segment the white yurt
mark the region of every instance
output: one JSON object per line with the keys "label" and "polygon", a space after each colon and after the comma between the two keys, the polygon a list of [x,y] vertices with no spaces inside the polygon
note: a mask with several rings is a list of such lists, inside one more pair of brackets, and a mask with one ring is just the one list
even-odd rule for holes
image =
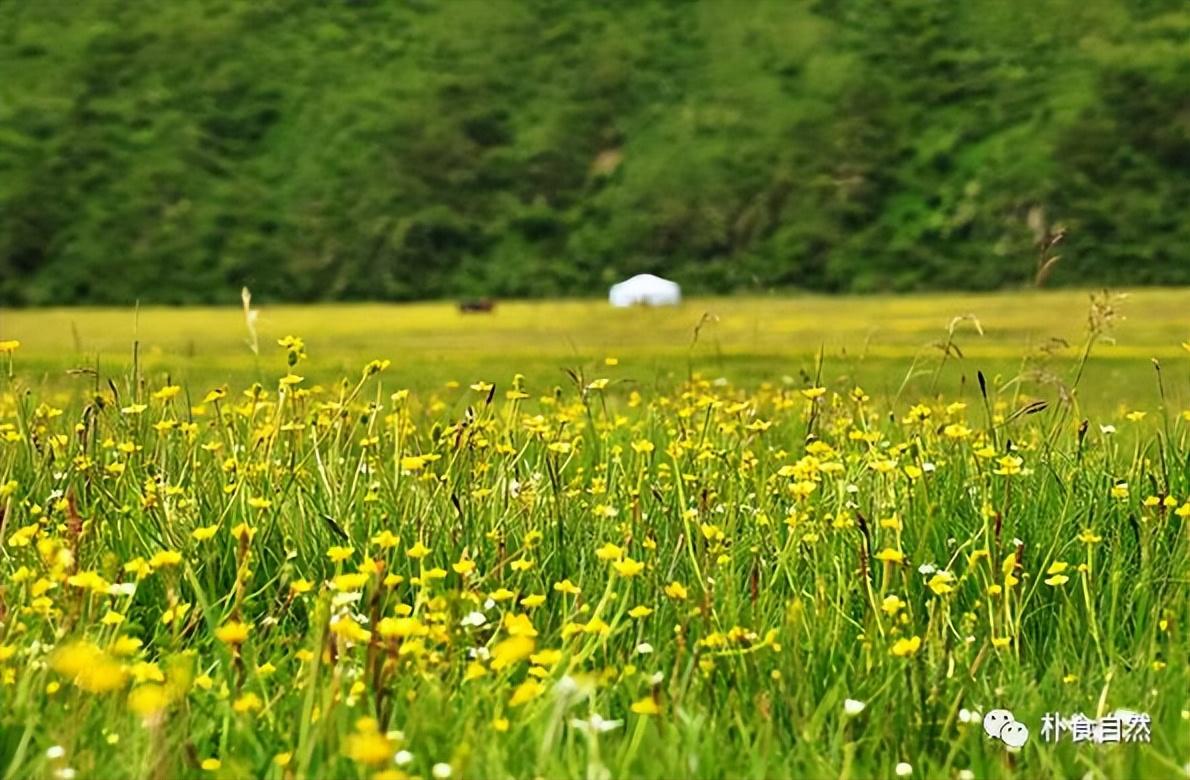
{"label": "white yurt", "polygon": [[627,307],[636,305],[657,306],[668,306],[680,304],[681,292],[679,285],[673,282],[651,274],[640,274],[612,286],[609,292],[609,302],[614,307]]}

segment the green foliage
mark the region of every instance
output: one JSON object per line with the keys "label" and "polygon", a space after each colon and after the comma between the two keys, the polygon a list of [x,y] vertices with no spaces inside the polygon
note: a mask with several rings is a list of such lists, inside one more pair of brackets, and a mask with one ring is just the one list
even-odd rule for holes
{"label": "green foliage", "polygon": [[1177,2],[974,0],[964,3],[899,0],[732,3],[428,2],[175,0],[163,5],[99,0],[87,4],[11,3],[0,5],[0,302],[231,302],[245,283],[265,299],[407,299],[467,294],[522,295],[592,294],[625,274],[650,270],[678,278],[690,291],[984,289],[1032,283],[1037,229],[1062,224],[1070,231],[1049,283],[1190,283],[1190,230],[1177,209],[1190,198],[1190,11]]}
{"label": "green foliage", "polygon": [[[263,331],[255,380],[224,382],[232,362],[174,381],[204,359],[175,349],[157,350],[158,364],[69,372],[65,351],[43,352],[55,318],[83,315],[82,337],[111,335],[113,311],[36,310],[15,317],[40,322],[31,344],[0,340],[0,763],[9,778],[277,780],[804,778],[1185,778],[1190,716],[1190,427],[1184,357],[1169,361],[1158,392],[1120,378],[1118,346],[1091,356],[1113,319],[1115,300],[1099,297],[1082,349],[1045,358],[1045,372],[1079,385],[1077,395],[1049,385],[1039,397],[951,349],[970,334],[953,322],[941,349],[917,356],[895,397],[824,379],[838,364],[774,381],[791,363],[771,355],[759,379],[739,383],[712,373],[654,371],[648,351],[622,352],[623,362],[590,361],[537,379],[507,337],[473,353],[500,360],[491,373],[475,361],[452,383],[425,383],[442,356],[390,348],[394,361],[350,358],[366,338],[379,347],[383,327],[364,328],[366,311],[423,309],[417,327],[464,319],[448,305],[300,307],[261,318],[261,326],[311,325],[311,341]],[[1119,715],[1132,742],[1102,744],[1045,728],[1047,714]],[[1015,753],[986,735],[980,713],[1007,707],[1033,734]],[[171,315],[147,310],[145,331],[182,337],[205,312],[192,306]],[[607,311],[602,303],[510,304],[557,327],[561,308]],[[1085,399],[1147,398],[1135,411],[1088,412]],[[1068,293],[999,295],[1035,299],[1030,311],[1048,316]],[[638,334],[657,339],[642,323],[673,310],[625,309]],[[1145,291],[1141,322],[1176,291]],[[1035,351],[1010,358],[1030,375],[1041,366]],[[222,339],[226,323],[206,309],[208,330]],[[340,338],[355,312],[357,339]]]}

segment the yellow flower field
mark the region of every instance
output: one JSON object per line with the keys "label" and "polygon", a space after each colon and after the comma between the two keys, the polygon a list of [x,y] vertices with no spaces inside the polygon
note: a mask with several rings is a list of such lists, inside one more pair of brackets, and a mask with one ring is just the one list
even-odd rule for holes
{"label": "yellow flower field", "polygon": [[[439,359],[397,332],[386,351],[380,314],[336,317],[315,309],[266,313],[247,330],[242,313],[220,312],[204,334],[193,311],[168,333],[165,311],[146,312],[114,358],[121,331],[81,328],[78,346],[54,353],[66,320],[121,322],[111,313],[5,313],[0,320],[0,761],[8,778],[956,777],[1179,777],[1190,756],[1190,415],[1182,411],[1189,357],[1172,325],[1149,322],[1184,294],[1157,290],[1122,326],[1114,297],[1055,296],[1035,329],[1066,328],[1070,339],[1044,355],[1019,342],[1028,312],[1000,306],[969,320],[923,314],[929,325],[868,339],[888,355],[862,357],[860,302],[847,300],[837,322],[851,357],[815,338],[779,344],[781,304],[714,301],[673,312],[634,312],[603,334],[594,330],[594,303],[517,304],[491,318],[465,318],[440,305]],[[1131,739],[1046,740],[1040,726],[1050,712],[1121,720]],[[1026,743],[988,737],[985,714],[1007,709],[1030,730]],[[813,299],[799,315],[825,333],[826,302]],[[575,344],[557,343],[569,325],[530,326],[568,315],[574,319]],[[513,328],[519,336],[483,336],[485,328]],[[301,318],[304,330],[272,330]]]}

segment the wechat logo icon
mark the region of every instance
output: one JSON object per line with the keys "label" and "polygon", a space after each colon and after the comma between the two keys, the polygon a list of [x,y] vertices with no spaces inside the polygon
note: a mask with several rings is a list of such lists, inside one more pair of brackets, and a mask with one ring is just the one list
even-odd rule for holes
{"label": "wechat logo icon", "polygon": [[988,712],[984,717],[983,724],[986,733],[993,739],[1001,741],[1010,748],[1020,748],[1027,742],[1029,735],[1029,729],[1025,724],[1017,721],[1011,711],[1003,709],[996,709]]}

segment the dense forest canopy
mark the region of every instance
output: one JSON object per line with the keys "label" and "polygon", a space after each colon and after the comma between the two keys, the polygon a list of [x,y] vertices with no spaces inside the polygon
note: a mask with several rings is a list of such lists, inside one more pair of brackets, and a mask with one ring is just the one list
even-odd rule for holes
{"label": "dense forest canopy", "polygon": [[266,299],[406,299],[478,294],[504,296],[592,295],[625,274],[648,271],[674,277],[691,291],[983,289],[1032,283],[1037,264],[1036,235],[1059,224],[1069,231],[1049,284],[1190,283],[1190,10],[1182,0],[781,0],[772,3],[537,0],[325,0],[170,0],[166,2],[16,0],[0,4],[0,303],[236,302],[242,284]]}

